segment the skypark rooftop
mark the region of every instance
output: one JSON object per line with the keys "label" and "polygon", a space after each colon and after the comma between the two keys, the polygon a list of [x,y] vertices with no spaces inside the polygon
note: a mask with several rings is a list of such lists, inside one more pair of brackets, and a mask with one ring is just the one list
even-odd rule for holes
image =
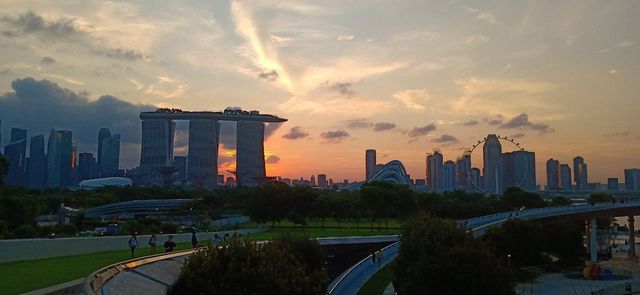
{"label": "skypark rooftop", "polygon": [[180,120],[206,119],[222,121],[248,121],[271,122],[285,122],[288,120],[273,115],[265,114],[261,114],[257,111],[254,110],[250,111],[244,111],[239,108],[228,108],[223,111],[225,112],[200,111],[183,111],[179,109],[172,109],[162,108],[152,112],[143,112],[139,115],[142,120],[153,119]]}

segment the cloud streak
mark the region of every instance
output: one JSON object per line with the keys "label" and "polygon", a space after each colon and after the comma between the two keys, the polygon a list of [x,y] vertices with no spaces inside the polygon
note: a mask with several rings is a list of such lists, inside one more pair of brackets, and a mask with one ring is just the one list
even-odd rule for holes
{"label": "cloud streak", "polygon": [[529,129],[537,131],[541,134],[548,133],[556,131],[547,124],[541,123],[534,123],[529,121],[529,117],[526,113],[522,113],[514,117],[505,123],[499,126],[500,128],[507,129]]}
{"label": "cloud streak", "polygon": [[309,133],[305,131],[299,126],[295,126],[290,129],[291,130],[282,136],[282,137],[286,139],[293,140],[304,138],[309,136]]}
{"label": "cloud streak", "polygon": [[331,131],[321,132],[320,137],[327,143],[338,143],[342,142],[346,138],[350,137],[349,133],[343,130],[334,130],[336,131]]}
{"label": "cloud streak", "polygon": [[418,137],[426,135],[430,133],[431,132],[436,130],[436,126],[432,123],[421,127],[415,127],[411,129],[408,133],[409,137]]}

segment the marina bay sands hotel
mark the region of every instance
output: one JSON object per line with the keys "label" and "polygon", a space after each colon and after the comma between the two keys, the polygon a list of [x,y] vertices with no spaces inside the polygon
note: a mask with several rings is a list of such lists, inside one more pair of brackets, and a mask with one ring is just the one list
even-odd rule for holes
{"label": "marina bay sands hotel", "polygon": [[174,144],[175,120],[189,120],[188,153],[185,177],[200,186],[213,187],[217,186],[218,164],[218,152],[220,121],[237,121],[236,164],[236,182],[238,186],[253,186],[266,179],[264,152],[264,140],[265,122],[281,123],[288,120],[273,115],[261,114],[257,111],[244,111],[239,108],[228,108],[221,112],[197,111],[184,111],[177,109],[163,108],[153,112],[142,112],[140,116],[142,123],[142,143],[140,163],[140,168],[147,172],[147,179],[157,179],[164,176],[164,183],[176,170],[172,167]]}

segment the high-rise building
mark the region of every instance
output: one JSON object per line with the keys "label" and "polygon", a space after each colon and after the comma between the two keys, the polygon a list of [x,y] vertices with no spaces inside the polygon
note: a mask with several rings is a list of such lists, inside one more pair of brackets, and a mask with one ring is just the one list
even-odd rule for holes
{"label": "high-rise building", "polygon": [[318,174],[318,187],[323,188],[327,188],[329,185],[329,181],[328,183],[326,174]]}
{"label": "high-rise building", "polygon": [[456,163],[452,161],[448,161],[444,162],[442,170],[442,190],[445,191],[454,191],[457,189],[456,186],[457,179],[456,168]]}
{"label": "high-rise building", "polygon": [[101,166],[102,171],[100,172],[101,177],[108,177],[119,176],[119,170],[120,148],[120,134],[116,134],[110,136],[106,138],[102,141],[102,153],[101,157],[102,161]]}
{"label": "high-rise building", "polygon": [[60,185],[64,187],[75,185],[72,180],[72,167],[74,162],[73,153],[72,131],[66,130],[59,130],[57,131],[60,135]]}
{"label": "high-rise building", "polygon": [[187,157],[183,156],[174,156],[174,159],[172,165],[176,170],[177,176],[178,179],[182,180],[186,179],[187,159]]}
{"label": "high-rise building", "polygon": [[510,152],[502,154],[503,173],[502,176],[504,188],[513,187],[517,187],[522,189],[531,191],[536,190],[536,178],[535,155],[536,153],[522,150]]}
{"label": "high-rise building", "polygon": [[618,191],[619,189],[619,179],[617,178],[608,178],[607,185],[607,190],[612,191]]}
{"label": "high-rise building", "polygon": [[78,157],[78,181],[80,181],[88,179],[92,179],[97,177],[97,164],[93,153],[84,152],[86,153],[80,153]]}
{"label": "high-rise building", "polygon": [[427,155],[427,182],[430,190],[434,192],[442,192],[444,184],[443,173],[443,157],[442,153],[438,150],[434,150],[433,154]]}
{"label": "high-rise building", "polygon": [[639,191],[640,189],[640,169],[636,168],[634,169],[626,169],[624,170],[625,178],[625,190],[630,191]]}
{"label": "high-rise building", "polygon": [[483,177],[484,183],[483,190],[488,193],[500,194],[503,192],[502,167],[502,149],[498,137],[494,134],[489,134],[487,137],[483,146]]}
{"label": "high-rise building", "polygon": [[97,160],[97,169],[99,176],[102,176],[102,166],[103,158],[102,160],[103,141],[106,139],[111,137],[111,133],[109,129],[107,128],[101,128],[98,133],[98,139]]}
{"label": "high-rise building", "polygon": [[471,164],[471,153],[467,150],[462,156],[457,159],[456,164],[456,188],[463,190],[472,189],[470,181]]}
{"label": "high-rise building", "polygon": [[11,134],[10,143],[4,146],[4,155],[9,164],[9,169],[5,179],[5,182],[10,185],[19,186],[26,186],[26,157],[27,135],[27,130],[19,128],[11,128]]}
{"label": "high-rise building", "polygon": [[48,140],[47,151],[47,160],[46,187],[59,187],[61,184],[60,180],[61,160],[61,136],[55,129],[51,129]]}
{"label": "high-rise building", "polygon": [[375,173],[376,161],[376,150],[374,149],[367,149],[365,153],[365,165],[366,175],[365,180],[369,180]]}
{"label": "high-rise building", "polygon": [[217,177],[218,173],[218,148],[219,128],[220,124],[217,120],[201,119],[189,120],[189,140],[187,164],[187,174],[188,178],[193,180],[199,186],[210,188],[216,187],[218,183]]}
{"label": "high-rise building", "polygon": [[147,168],[155,168],[170,167],[173,159],[173,142],[175,131],[175,124],[172,120],[160,119],[146,119],[142,121],[142,137],[141,152],[140,167],[144,169]]}
{"label": "high-rise building", "polygon": [[572,175],[570,166],[567,164],[561,164],[560,167],[560,186],[562,190],[571,190],[572,188]]}
{"label": "high-rise building", "polygon": [[44,135],[38,135],[30,138],[30,151],[28,163],[27,168],[27,184],[30,188],[41,189],[45,187],[46,183],[47,159],[45,155]]}
{"label": "high-rise building", "polygon": [[311,175],[309,182],[309,184],[311,187],[315,187],[316,185],[316,180],[314,175]]}
{"label": "high-rise building", "polygon": [[547,186],[547,190],[558,190],[560,189],[559,182],[560,178],[559,171],[559,160],[549,159],[546,163]]}
{"label": "high-rise building", "polygon": [[575,190],[588,190],[588,186],[587,165],[584,160],[581,156],[578,156],[573,159],[573,169],[575,185]]}
{"label": "high-rise building", "polygon": [[237,121],[237,152],[236,156],[237,162],[237,186],[254,186],[266,180],[266,175],[264,153],[264,137],[265,123],[257,121]]}
{"label": "high-rise building", "polygon": [[482,191],[483,189],[483,180],[479,168],[475,167],[471,169],[470,176],[470,190],[478,191]]}

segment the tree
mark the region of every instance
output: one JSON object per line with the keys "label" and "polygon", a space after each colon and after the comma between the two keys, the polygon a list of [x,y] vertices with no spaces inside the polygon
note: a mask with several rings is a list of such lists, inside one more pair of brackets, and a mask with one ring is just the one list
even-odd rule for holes
{"label": "tree", "polygon": [[514,187],[510,187],[505,190],[502,200],[505,206],[505,209],[510,210],[517,208],[523,207],[530,208],[539,208],[548,206],[546,203],[538,194],[525,191],[519,188]]}
{"label": "tree", "polygon": [[0,185],[4,184],[3,183],[4,176],[7,174],[10,166],[8,161],[6,159],[3,154],[0,153]]}
{"label": "tree", "polygon": [[591,203],[608,202],[612,202],[614,199],[613,195],[606,193],[600,192],[602,193],[592,193],[589,198],[588,201]]}
{"label": "tree", "polygon": [[506,222],[500,227],[495,227],[488,230],[485,235],[485,240],[495,248],[495,253],[500,257],[506,258],[509,254],[512,262],[518,266],[528,266],[538,264],[543,261],[543,252],[545,249],[545,238],[542,226],[537,222],[517,219],[513,219]]}
{"label": "tree", "polygon": [[421,214],[410,219],[404,224],[402,232],[402,241],[394,272],[394,284],[399,294],[511,294],[513,290],[513,284],[511,275],[503,260],[499,260],[486,244],[471,235],[460,228],[453,222]]}
{"label": "tree", "polygon": [[253,242],[244,242],[234,238],[226,247],[210,247],[189,257],[175,286],[172,290],[172,294],[325,294],[328,281],[328,276],[324,266],[324,257],[317,241],[288,238],[282,238],[265,244],[259,245]]}
{"label": "tree", "polygon": [[586,256],[586,249],[583,243],[583,235],[582,228],[579,223],[560,220],[558,221],[544,223],[545,243],[546,251],[555,255],[559,258],[559,263],[566,266],[573,266],[577,265],[581,266],[583,263],[582,257]]}
{"label": "tree", "polygon": [[267,221],[271,221],[273,226],[275,226],[275,222],[284,219],[291,208],[290,196],[291,192],[291,187],[283,182],[272,181],[258,186],[249,200],[247,207],[247,212],[251,219],[262,224]]}
{"label": "tree", "polygon": [[570,199],[563,197],[559,196],[555,196],[551,201],[551,204],[554,206],[561,206],[572,205],[572,201]]}
{"label": "tree", "polygon": [[290,206],[290,210],[287,215],[287,218],[296,224],[306,225],[306,219],[309,215],[311,210],[312,210],[314,201],[318,198],[318,193],[312,188],[308,186],[296,186],[291,189],[291,193],[290,197],[291,201]]}

